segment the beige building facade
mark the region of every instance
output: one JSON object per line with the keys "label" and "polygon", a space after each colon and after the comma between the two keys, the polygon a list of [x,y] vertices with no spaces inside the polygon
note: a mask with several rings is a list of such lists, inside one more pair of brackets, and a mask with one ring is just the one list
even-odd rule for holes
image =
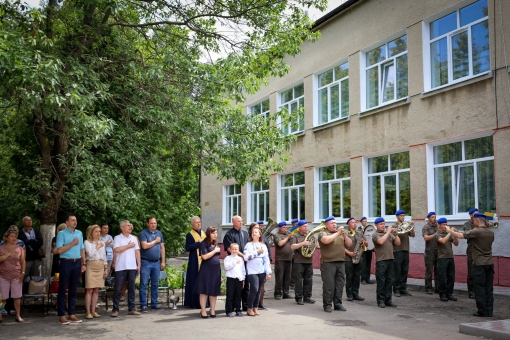
{"label": "beige building facade", "polygon": [[[317,225],[329,215],[334,215],[341,226],[350,217],[367,217],[370,225],[380,215],[389,223],[396,221],[395,211],[402,208],[416,224],[417,236],[411,243],[411,252],[419,258],[424,251],[424,242],[420,235],[428,212],[435,211],[438,217],[446,217],[450,225],[461,226],[469,217],[467,211],[474,206],[481,211],[495,213],[500,222],[493,250],[503,267],[510,264],[510,250],[506,245],[510,239],[510,12],[510,2],[501,0],[416,0],[400,1],[350,0],[318,20],[315,29],[321,30],[322,38],[314,43],[303,43],[301,54],[287,60],[292,69],[285,77],[271,79],[268,85],[246,99],[246,114],[273,114],[284,106],[291,110],[304,107],[304,115],[297,125],[282,128],[285,133],[296,133],[297,139],[289,151],[290,160],[284,172],[273,174],[267,183],[249,182],[240,188],[234,181],[218,181],[214,176],[201,176],[201,202],[203,226],[218,225],[223,232],[231,228],[231,215],[240,214],[246,224],[270,217],[276,220],[306,219]],[[499,284],[510,285],[510,278],[500,273]],[[461,242],[455,254],[465,254],[465,242]]]}

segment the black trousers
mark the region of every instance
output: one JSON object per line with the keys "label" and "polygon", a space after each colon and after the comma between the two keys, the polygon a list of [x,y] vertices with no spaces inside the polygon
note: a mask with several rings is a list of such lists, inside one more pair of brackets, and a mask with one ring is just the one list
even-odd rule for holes
{"label": "black trousers", "polygon": [[409,251],[398,251],[393,253],[395,258],[393,263],[394,267],[393,284],[393,290],[396,294],[396,292],[401,292],[406,291],[407,287],[407,279],[409,264]]}
{"label": "black trousers", "polygon": [[372,260],[373,250],[368,250],[364,252],[363,253],[362,258],[360,262],[363,266],[362,267],[361,279],[362,281],[366,281],[370,280],[370,273]]}
{"label": "black trousers", "polygon": [[474,294],[473,270],[474,263],[473,262],[472,252],[472,248],[471,244],[468,244],[466,253],[467,257],[467,261],[468,271],[467,282],[468,294],[470,295]]}
{"label": "black trousers", "polygon": [[393,264],[394,260],[389,259],[391,260],[387,260],[376,262],[376,269],[377,291],[377,304],[382,303],[384,304],[392,302],[392,282],[394,271],[394,266]]}
{"label": "black trousers", "polygon": [[311,263],[294,263],[293,268],[293,275],[295,282],[295,297],[296,301],[302,300],[304,298],[310,298],[312,294],[312,288],[313,268]]}
{"label": "black trousers", "polygon": [[336,261],[334,262],[327,262],[321,263],[320,268],[321,272],[321,276],[323,283],[323,307],[325,308],[342,304],[342,298],[343,290],[345,283],[345,261]]}
{"label": "black trousers", "polygon": [[283,261],[277,260],[275,263],[275,267],[274,271],[275,279],[274,296],[285,296],[289,295],[289,290],[292,272],[292,261]]}
{"label": "black trousers", "polygon": [[362,263],[355,264],[351,261],[345,261],[345,270],[346,280],[345,284],[347,297],[359,296],[360,279],[363,265]]}
{"label": "black trousers", "polygon": [[480,266],[474,265],[472,269],[473,275],[473,279],[475,299],[477,307],[478,313],[485,315],[492,315],[493,311],[493,301],[494,303],[493,291],[494,265],[484,265]]}
{"label": "black trousers", "polygon": [[[438,279],[438,253],[437,249],[433,250],[426,250],[424,254],[425,268],[426,266],[425,277],[425,291],[431,291],[439,288]],[[434,274],[434,288],[432,285],[432,274]]]}
{"label": "black trousers", "polygon": [[438,270],[439,292],[440,296],[452,296],[454,288],[455,272],[455,266],[453,258],[439,258],[437,268],[438,266]]}
{"label": "black trousers", "polygon": [[131,270],[123,270],[115,272],[115,282],[113,300],[113,305],[112,312],[119,311],[119,306],[121,294],[122,287],[127,280],[128,300],[128,311],[135,310],[135,282],[137,274],[137,269]]}
{"label": "black trousers", "polygon": [[227,314],[234,311],[241,311],[241,299],[243,286],[243,282],[236,278],[227,277],[226,286],[226,295],[225,310]]}

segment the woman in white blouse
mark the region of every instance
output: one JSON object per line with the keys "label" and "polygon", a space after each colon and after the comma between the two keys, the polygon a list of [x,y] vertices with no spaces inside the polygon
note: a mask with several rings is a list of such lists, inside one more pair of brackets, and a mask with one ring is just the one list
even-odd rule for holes
{"label": "woman in white blouse", "polygon": [[105,243],[100,239],[101,229],[98,225],[92,225],[87,228],[86,235],[87,239],[84,243],[86,258],[85,286],[86,292],[85,299],[86,319],[99,318],[100,316],[95,310],[98,299],[99,289],[105,286],[104,278],[108,273],[108,265],[106,257]]}
{"label": "woman in white blouse", "polygon": [[244,258],[246,262],[247,276],[246,278],[250,286],[247,302],[247,314],[250,316],[256,316],[261,314],[258,311],[258,305],[260,294],[260,289],[263,283],[271,278],[271,268],[268,253],[268,249],[262,241],[261,231],[256,223],[252,223],[250,226],[249,231],[250,236],[249,241],[244,248]]}

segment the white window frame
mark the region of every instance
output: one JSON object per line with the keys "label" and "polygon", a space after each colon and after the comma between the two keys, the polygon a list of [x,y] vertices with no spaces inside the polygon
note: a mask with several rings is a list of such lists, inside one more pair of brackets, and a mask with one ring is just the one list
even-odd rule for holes
{"label": "white window frame", "polygon": [[[289,113],[291,112],[291,105],[297,102],[299,110],[300,106],[299,102],[302,98],[303,102],[303,108],[305,104],[304,99],[306,90],[304,86],[304,81],[300,79],[300,81],[278,92],[277,93],[277,102],[278,110],[281,110],[286,105]],[[284,103],[282,103],[281,97],[282,93],[283,93],[290,89],[293,89],[299,85],[303,85],[303,95],[298,97],[294,97],[294,90],[293,93],[293,99]],[[304,121],[304,116],[303,118],[303,128],[295,131],[291,131],[291,124],[285,127],[284,127],[280,119],[278,122],[281,126],[283,132],[286,127],[288,130],[287,135],[293,134],[297,134],[301,133],[305,130]],[[301,120],[298,116],[297,124],[301,124]]]}
{"label": "white window frame", "polygon": [[[315,73],[313,79],[313,94],[314,92],[313,99],[313,127],[318,126],[345,119],[349,118],[350,112],[348,112],[346,116],[342,116],[341,108],[342,104],[342,96],[341,83],[347,80],[348,87],[350,86],[349,81],[349,75],[321,87],[319,85],[319,76],[324,73],[331,70],[334,72],[335,67],[348,63],[347,69],[349,73],[349,62],[347,58],[346,58],[334,64]],[[324,122],[320,122],[320,118],[321,114],[319,107],[320,103],[319,91],[325,88],[328,88],[328,121]],[[334,85],[339,85],[339,100],[338,104],[340,117],[331,120],[331,87],[336,86]],[[350,97],[348,101],[350,101]]]}
{"label": "white window frame", "polygon": [[270,196],[269,198],[269,180],[267,183],[268,189],[258,190],[253,190],[254,181],[250,181],[248,184],[248,190],[247,201],[248,213],[247,215],[248,221],[258,221],[258,213],[254,215],[252,203],[256,200],[257,202],[257,210],[260,205],[258,200],[260,199],[259,195],[263,193],[265,200],[267,200],[267,208],[264,214],[264,222],[267,222],[267,218],[269,217],[269,208],[270,210],[269,202]]}
{"label": "white window frame", "polygon": [[[381,77],[383,77],[381,70],[381,66],[388,64],[392,59],[396,66],[396,58],[406,54],[408,55],[409,47],[409,41],[407,41],[407,50],[384,60],[373,65],[367,66],[367,53],[371,51],[375,48],[379,47],[405,35],[408,37],[406,30],[401,30],[365,48],[360,51],[360,88],[361,86],[360,96],[361,112],[373,110],[397,102],[405,100],[409,97],[409,56],[408,59],[408,96],[396,99],[396,88],[395,91],[395,95],[393,100],[382,102],[382,95],[383,89],[381,82]],[[367,75],[366,77],[367,70],[372,68],[377,66],[379,69],[378,85],[379,101],[377,106],[368,108],[367,101],[368,96],[367,93],[368,89],[367,84]]]}
{"label": "white window frame", "polygon": [[[459,10],[473,3],[477,2],[477,0],[465,0],[424,20],[422,23],[422,34],[423,50],[422,48],[424,66],[423,70],[424,74],[424,92],[434,91],[440,89],[474,78],[486,75],[491,73],[491,65],[489,65],[489,70],[475,75],[473,75],[472,48],[471,27],[490,18],[488,16],[481,18],[464,26],[460,27],[460,19]],[[430,52],[431,54],[431,43],[447,37],[448,63],[448,83],[436,87],[432,87],[432,78],[431,73],[432,69]],[[467,30],[468,34],[469,44],[468,48],[469,66],[469,75],[455,80],[453,80],[453,74],[451,42],[451,37]],[[454,12],[457,12],[457,29],[446,33],[433,39],[430,39],[430,23]],[[490,47],[490,25],[489,27],[489,49]],[[489,63],[491,63],[491,58],[489,58]]]}
{"label": "white window frame", "polygon": [[[426,145],[427,173],[427,194],[428,198],[427,202],[428,206],[428,211],[435,211],[435,172],[435,168],[450,166],[471,164],[477,162],[489,160],[494,160],[495,156],[482,158],[471,160],[464,160],[456,162],[438,164],[434,164],[434,147],[459,142],[491,136],[494,132],[491,130],[468,136],[459,137],[432,143]],[[452,191],[455,196],[452,203],[454,208],[454,214],[441,216],[453,220],[466,220],[470,218],[468,212],[456,212],[458,205],[458,192],[459,188],[457,184],[457,188]],[[478,198],[476,181],[479,180],[475,176],[475,200],[478,205]],[[462,143],[463,156],[464,158],[464,143]],[[456,173],[452,172],[455,178]],[[452,180],[456,180],[454,177]]]}
{"label": "white window frame", "polygon": [[[387,213],[385,214],[380,214],[383,216],[370,216],[370,202],[369,198],[370,194],[369,177],[376,176],[380,176],[382,177],[396,173],[410,172],[411,165],[410,163],[410,168],[407,169],[391,170],[385,172],[381,172],[373,174],[368,174],[369,166],[369,159],[377,157],[384,156],[404,152],[410,152],[409,149],[400,149],[398,150],[368,155],[363,157],[362,165],[363,183],[363,215],[367,216],[368,220],[372,221],[378,217],[382,217],[388,222],[393,222],[397,220],[394,212],[386,212],[383,204],[384,200],[384,194],[383,185],[381,188],[381,213]],[[397,209],[400,209],[400,198],[401,197],[397,196]],[[397,192],[399,192],[399,181],[397,181]],[[412,216],[407,216],[406,214],[406,219],[412,219]],[[382,184],[385,182],[381,182]]]}
{"label": "white window frame", "polygon": [[[258,115],[253,112],[253,108],[259,106],[261,112],[257,114],[259,115],[262,115],[266,121],[267,119],[270,114],[270,101],[269,97],[267,97],[247,107],[247,113],[250,115]],[[262,104],[267,101],[268,103],[268,109],[265,111],[263,111],[263,106]]]}
{"label": "white window frame", "polygon": [[[344,182],[349,181],[349,185],[350,183],[351,177],[336,178],[329,180],[320,180],[320,172],[322,168],[327,167],[334,165],[334,166],[342,164],[349,164],[349,169],[350,167],[350,161],[347,161],[335,163],[315,168],[314,175],[314,196],[316,204],[315,203],[314,220],[316,221],[323,220],[325,217],[320,216],[322,209],[322,198],[320,190],[323,183],[329,183],[328,212],[328,216],[332,216],[332,194],[331,185],[334,183],[340,183],[341,193],[341,197],[343,197],[343,186]],[[344,220],[350,217],[350,216],[343,216],[343,212],[344,208],[343,204],[343,200],[341,200],[341,208],[342,216],[335,216],[336,219]],[[352,193],[351,195],[351,214],[352,216]],[[336,176],[336,169],[335,171],[335,178]]]}
{"label": "white window frame", "polygon": [[[284,210],[283,206],[284,202],[284,195],[283,190],[290,190],[298,188],[303,188],[305,191],[306,179],[306,174],[304,170],[296,171],[289,173],[283,173],[278,176],[277,195],[277,212],[278,220],[280,221],[284,220],[288,222],[293,218],[304,219],[306,216],[291,216],[287,219],[284,215]],[[289,186],[283,186],[283,176],[293,175],[302,171],[304,176],[305,184],[301,184]],[[291,195],[289,195],[289,206],[291,206]],[[295,183],[295,177],[292,182]],[[305,196],[305,205],[306,203],[306,194]],[[300,210],[298,207],[298,211]],[[299,194],[299,189],[298,192]]]}
{"label": "white window frame", "polygon": [[[242,187],[235,183],[233,184],[223,185],[223,225],[232,225],[232,217],[234,214],[229,207],[230,207],[234,200],[237,200],[237,204],[238,210],[237,215],[241,216],[242,210]],[[229,188],[234,185],[239,186],[239,193],[232,194],[234,195],[229,194]]]}

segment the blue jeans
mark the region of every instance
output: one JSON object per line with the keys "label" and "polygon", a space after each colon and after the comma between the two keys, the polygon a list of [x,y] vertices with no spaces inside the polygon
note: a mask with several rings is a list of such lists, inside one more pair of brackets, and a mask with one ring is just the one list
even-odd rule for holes
{"label": "blue jeans", "polygon": [[115,281],[113,301],[113,307],[112,312],[119,311],[119,306],[121,294],[122,287],[124,283],[127,279],[128,301],[128,311],[135,310],[135,281],[137,274],[137,269],[131,270],[123,270],[115,272]]}
{"label": "blue jeans", "polygon": [[66,290],[68,286],[68,315],[75,315],[76,294],[81,274],[81,268],[82,264],[81,259],[75,262],[67,260],[61,259],[59,269],[60,273],[59,280],[59,287],[57,300],[58,312],[58,316],[65,316],[65,308]]}
{"label": "blue jeans", "polygon": [[158,302],[158,287],[160,272],[160,261],[154,262],[141,259],[141,263],[140,280],[139,297],[141,306],[147,306],[147,289],[149,278],[151,282],[151,307],[153,308],[157,306]]}

